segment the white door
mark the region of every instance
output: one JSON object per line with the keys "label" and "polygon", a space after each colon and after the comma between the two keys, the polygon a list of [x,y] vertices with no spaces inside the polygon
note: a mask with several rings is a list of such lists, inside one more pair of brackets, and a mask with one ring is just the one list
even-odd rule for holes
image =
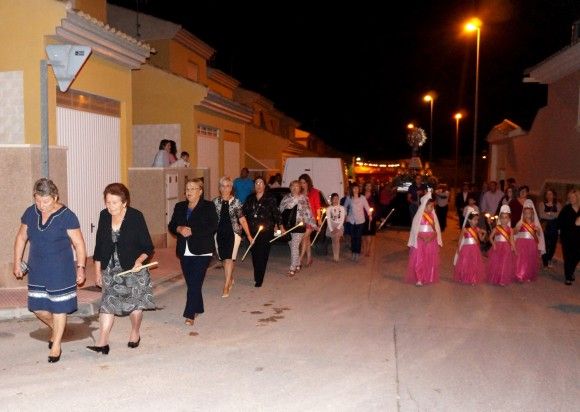
{"label": "white door", "polygon": [[120,181],[120,119],[117,117],[80,111],[61,107],[57,107],[57,145],[68,147],[67,154],[67,168],[68,206],[78,217],[87,248],[87,255],[92,257],[94,250],[97,224],[100,211],[104,208],[103,191],[107,184]]}
{"label": "white door", "polygon": [[238,177],[240,169],[240,144],[237,142],[227,141],[227,139],[224,143],[224,176],[229,176],[232,180]]}
{"label": "white door", "polygon": [[217,137],[198,135],[197,138],[197,166],[202,168],[206,167],[209,168],[210,174],[210,181],[204,183],[205,192],[210,194],[210,198],[216,197],[219,193],[218,187],[219,175],[219,142]]}

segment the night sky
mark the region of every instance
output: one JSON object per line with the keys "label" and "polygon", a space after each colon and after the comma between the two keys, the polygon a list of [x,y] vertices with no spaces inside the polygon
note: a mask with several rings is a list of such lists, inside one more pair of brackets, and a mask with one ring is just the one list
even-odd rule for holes
{"label": "night sky", "polygon": [[[460,108],[467,116],[461,122],[461,152],[467,154],[472,151],[475,74],[476,36],[462,32],[463,23],[476,14],[484,23],[481,31],[478,148],[485,149],[484,139],[493,126],[508,118],[528,130],[538,109],[546,104],[546,86],[522,83],[524,72],[570,44],[572,23],[580,18],[580,0],[504,0],[460,1],[450,0],[391,2],[357,1],[341,8],[332,3],[292,1],[271,3],[249,2],[145,0],[108,0],[113,4],[141,11],[179,24],[218,51],[210,65],[236,78],[243,87],[257,92],[272,100],[278,109],[297,120],[303,129],[313,132],[330,145],[347,153],[375,160],[407,157],[411,154],[405,138],[407,123],[413,122],[429,132],[430,108],[421,98],[427,92],[432,91],[438,94],[434,104],[434,158],[453,158],[455,125],[452,115]],[[421,151],[424,157],[428,152],[428,142]]]}

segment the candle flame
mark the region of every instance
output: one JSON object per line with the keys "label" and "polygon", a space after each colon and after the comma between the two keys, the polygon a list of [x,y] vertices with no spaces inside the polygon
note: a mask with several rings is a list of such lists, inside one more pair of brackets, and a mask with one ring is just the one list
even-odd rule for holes
{"label": "candle flame", "polygon": [[259,227],[259,230],[262,230],[263,228],[263,227],[261,224]]}
{"label": "candle flame", "polygon": [[305,223],[301,221],[301,222],[298,223],[299,226],[301,226]]}

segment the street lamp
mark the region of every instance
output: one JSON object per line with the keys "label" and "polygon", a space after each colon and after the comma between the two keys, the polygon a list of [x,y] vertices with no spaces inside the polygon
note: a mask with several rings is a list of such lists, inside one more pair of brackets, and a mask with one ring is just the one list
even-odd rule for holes
{"label": "street lamp", "polygon": [[477,18],[472,18],[465,26],[465,30],[469,32],[476,31],[476,68],[475,91],[474,116],[473,142],[472,167],[472,174],[471,179],[472,183],[475,183],[476,159],[477,134],[478,118],[478,105],[479,83],[479,69],[481,28],[482,24],[481,20]]}
{"label": "street lamp", "polygon": [[431,103],[430,104],[430,128],[429,133],[430,135],[429,140],[430,138],[429,151],[429,161],[432,162],[433,142],[433,116],[434,98],[435,97],[430,94],[428,94],[423,97],[423,101]]}
{"label": "street lamp", "polygon": [[458,188],[458,158],[459,136],[459,125],[460,119],[464,116],[459,112],[454,115],[455,122],[456,120],[455,141],[455,169],[454,184],[454,188]]}

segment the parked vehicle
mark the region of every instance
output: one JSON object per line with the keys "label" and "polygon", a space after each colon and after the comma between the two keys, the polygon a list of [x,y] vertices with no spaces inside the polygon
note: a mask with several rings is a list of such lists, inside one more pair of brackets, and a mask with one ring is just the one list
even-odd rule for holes
{"label": "parked vehicle", "polygon": [[288,187],[290,182],[299,178],[300,175],[305,173],[311,176],[315,188],[319,189],[322,193],[327,204],[330,204],[330,195],[337,192],[341,198],[344,195],[348,182],[345,165],[341,158],[318,157],[294,157],[286,159],[282,181],[282,186]]}

